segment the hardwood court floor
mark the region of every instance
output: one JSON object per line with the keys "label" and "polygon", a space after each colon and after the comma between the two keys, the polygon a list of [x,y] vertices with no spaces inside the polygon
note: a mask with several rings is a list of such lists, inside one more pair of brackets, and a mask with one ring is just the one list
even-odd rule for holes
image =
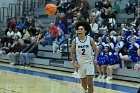
{"label": "hardwood court floor", "polygon": [[[20,66],[14,66],[12,67],[6,64],[0,64],[0,93],[83,93],[82,87],[81,86],[79,82],[80,82],[80,80],[71,76],[71,73],[58,71],[52,70],[42,69],[36,68],[30,67],[32,68],[27,68]],[[107,82],[105,80],[101,80],[94,78],[94,83],[95,87],[94,88],[95,92],[93,93],[137,93],[138,88],[140,85],[139,83],[130,82],[114,80]]]}

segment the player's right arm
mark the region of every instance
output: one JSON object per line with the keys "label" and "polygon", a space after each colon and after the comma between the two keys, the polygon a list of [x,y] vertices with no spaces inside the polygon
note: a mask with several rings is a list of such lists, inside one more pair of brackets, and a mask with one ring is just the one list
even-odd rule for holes
{"label": "player's right arm", "polygon": [[71,57],[72,61],[71,61],[74,68],[78,69],[79,67],[77,63],[75,61],[74,54],[75,56],[76,48],[76,44],[75,39],[73,39],[72,44],[71,53]]}

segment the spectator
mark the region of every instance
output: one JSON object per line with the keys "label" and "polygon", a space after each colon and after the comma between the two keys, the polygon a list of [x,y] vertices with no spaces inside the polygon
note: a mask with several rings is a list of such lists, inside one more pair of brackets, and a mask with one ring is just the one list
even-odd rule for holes
{"label": "spectator", "polygon": [[122,37],[120,36],[119,35],[117,41],[118,39],[118,41],[116,45],[116,48],[117,46],[120,50],[120,54],[121,53],[125,52],[123,51],[124,43],[122,40]]}
{"label": "spectator", "polygon": [[36,42],[36,38],[34,37],[31,38],[32,43],[26,48],[20,52],[20,63],[22,63],[25,67],[25,65],[30,66],[30,62],[31,62],[33,58],[37,57],[38,49],[38,44]]}
{"label": "spectator", "polygon": [[113,79],[112,74],[113,74],[113,70],[117,69],[121,67],[122,67],[121,60],[121,56],[123,55],[119,52],[120,48],[118,47],[115,48],[115,53],[110,56],[110,61],[108,66],[107,67],[107,76],[106,80],[108,80]]}
{"label": "spectator", "polygon": [[131,2],[130,0],[128,2],[128,4],[126,4],[125,10],[128,15],[132,14],[133,12],[134,14],[135,8]]}
{"label": "spectator", "polygon": [[6,46],[5,45],[5,42],[7,47],[8,47],[8,43],[12,44],[13,43],[14,35],[14,31],[12,31],[12,28],[9,28],[9,30],[6,35],[1,38],[2,47]]}
{"label": "spectator", "polygon": [[99,33],[98,29],[98,25],[94,19],[93,19],[90,25],[91,27],[92,33]]}
{"label": "spectator", "polygon": [[61,31],[58,31],[57,37],[56,38],[53,44],[53,53],[55,53],[57,49],[57,52],[62,52],[62,47],[63,47],[62,43],[64,40],[64,36]]}
{"label": "spectator", "polygon": [[57,33],[58,33],[58,29],[57,28],[54,24],[55,23],[51,23],[50,26],[50,30],[49,28],[50,32],[50,36],[48,38],[47,36],[47,41],[48,45],[52,45],[52,42],[55,41]]}
{"label": "spectator", "polygon": [[34,17],[35,24],[34,22],[35,26],[36,31],[37,30],[41,27],[44,27],[41,21],[36,17]]}
{"label": "spectator", "polygon": [[49,30],[48,26],[45,32],[44,30],[44,37],[39,41],[42,46],[44,46],[50,43],[48,43],[48,39],[50,36]]}
{"label": "spectator", "polygon": [[109,51],[109,48],[110,46],[106,44],[104,46],[104,51],[101,51],[100,49],[100,54],[98,56],[97,62],[98,61],[97,69],[99,73],[98,79],[99,78],[105,79],[106,75],[105,77],[105,69],[107,66],[110,60],[110,56],[113,54]]}
{"label": "spectator", "polygon": [[10,28],[13,30],[14,30],[16,25],[12,19],[11,17],[11,19],[7,19],[7,31],[9,27]]}
{"label": "spectator", "polygon": [[122,67],[125,68],[126,66],[124,62],[137,62],[138,60],[137,50],[139,49],[139,45],[134,41],[136,41],[136,37],[132,37],[132,42],[130,46],[129,47],[128,55],[124,55],[121,57],[122,61]]}
{"label": "spectator", "polygon": [[11,49],[10,53],[8,53],[10,60],[10,64],[13,65],[18,64],[18,61],[20,49],[21,48],[19,43],[18,39],[16,39],[13,47],[12,46],[12,51]]}
{"label": "spectator", "polygon": [[24,34],[22,38],[24,41],[24,42],[29,44],[30,42],[30,34],[27,29],[24,29],[23,32]]}
{"label": "spectator", "polygon": [[16,26],[14,34],[14,39],[18,36],[20,39],[22,37],[21,33],[20,33],[18,28]]}
{"label": "spectator", "polygon": [[103,2],[100,0],[96,0],[95,3],[95,8],[99,10],[102,9],[103,6]]}

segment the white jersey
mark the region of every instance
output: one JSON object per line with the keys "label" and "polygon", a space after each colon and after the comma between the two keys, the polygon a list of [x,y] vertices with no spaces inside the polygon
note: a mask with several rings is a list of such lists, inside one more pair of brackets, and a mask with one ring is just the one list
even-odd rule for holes
{"label": "white jersey", "polygon": [[93,50],[91,44],[91,40],[90,36],[86,36],[85,40],[79,40],[78,36],[77,38],[76,36],[76,42],[75,40],[76,44],[76,52],[78,63],[79,64],[83,64],[93,61]]}

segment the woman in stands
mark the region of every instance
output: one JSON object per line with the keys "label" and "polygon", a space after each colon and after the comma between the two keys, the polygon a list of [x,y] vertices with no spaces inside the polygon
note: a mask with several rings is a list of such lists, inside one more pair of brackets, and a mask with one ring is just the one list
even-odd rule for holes
{"label": "woman in stands", "polygon": [[105,79],[106,75],[105,77],[105,69],[107,66],[110,60],[110,56],[113,54],[108,50],[110,50],[110,46],[107,44],[104,45],[104,50],[99,52],[98,59],[97,57],[98,66],[97,64],[97,69],[99,73],[98,79],[99,78]]}
{"label": "woman in stands", "polygon": [[118,69],[116,68],[122,67],[121,62],[121,58],[122,54],[120,52],[120,48],[118,47],[115,48],[115,53],[110,56],[109,66],[108,64],[107,69],[107,76],[106,80],[109,80],[113,78],[112,76],[113,72],[113,70]]}
{"label": "woman in stands", "polygon": [[62,50],[62,45],[61,44],[64,40],[64,33],[63,35],[61,31],[58,31],[58,35],[57,33],[56,38],[53,44],[53,52],[54,54],[57,50],[57,52],[61,52]]}
{"label": "woman in stands", "polygon": [[132,42],[130,46],[129,47],[128,51],[128,55],[124,55],[121,57],[122,61],[122,68],[126,67],[125,66],[124,62],[131,62],[129,61],[133,62],[137,62],[138,60],[137,50],[139,49],[139,46],[136,42],[136,37],[134,35],[132,38]]}

